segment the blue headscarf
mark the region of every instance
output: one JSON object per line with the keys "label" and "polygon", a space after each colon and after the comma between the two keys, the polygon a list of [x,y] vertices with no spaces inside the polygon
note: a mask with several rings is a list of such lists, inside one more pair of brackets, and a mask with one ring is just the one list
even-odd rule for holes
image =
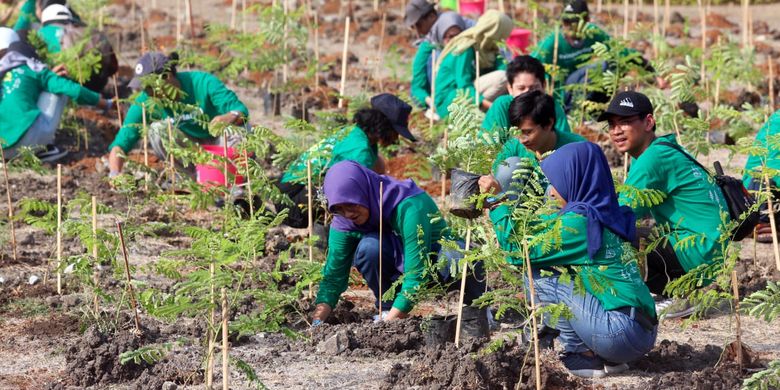
{"label": "blue headscarf", "polygon": [[628,206],[619,206],[610,170],[604,153],[597,145],[588,142],[567,143],[541,162],[541,168],[550,183],[568,204],[559,213],[573,212],[585,216],[588,221],[588,254],[591,260],[601,247],[603,228],[607,228],[629,242],[634,242],[636,238],[635,214]]}

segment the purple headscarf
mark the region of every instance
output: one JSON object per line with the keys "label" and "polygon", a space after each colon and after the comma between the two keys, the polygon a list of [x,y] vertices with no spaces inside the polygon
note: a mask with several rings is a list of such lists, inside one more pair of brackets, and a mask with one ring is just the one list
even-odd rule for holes
{"label": "purple headscarf", "polygon": [[328,202],[328,208],[332,213],[334,205],[345,204],[354,204],[366,207],[369,211],[369,217],[366,223],[356,226],[351,220],[339,215],[334,216],[332,228],[345,232],[355,232],[370,233],[379,231],[379,183],[383,182],[383,207],[382,211],[385,228],[383,234],[383,240],[393,248],[395,267],[403,273],[403,245],[398,236],[392,233],[390,222],[392,214],[398,204],[407,198],[417,195],[423,192],[411,179],[401,181],[384,175],[380,175],[356,162],[347,160],[338,163],[329,168],[324,179],[323,190]]}
{"label": "purple headscarf", "polygon": [[634,242],[636,238],[635,213],[628,207],[619,205],[608,163],[602,150],[595,144],[588,142],[577,142],[563,146],[541,162],[541,168],[550,183],[567,203],[560,213],[573,212],[585,216],[588,221],[587,237],[588,241],[588,253],[591,260],[601,247],[603,228],[607,228],[629,242]]}

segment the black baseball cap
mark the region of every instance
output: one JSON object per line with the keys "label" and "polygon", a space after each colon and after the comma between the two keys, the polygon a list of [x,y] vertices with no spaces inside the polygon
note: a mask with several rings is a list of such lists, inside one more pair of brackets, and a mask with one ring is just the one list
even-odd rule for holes
{"label": "black baseball cap", "polygon": [[611,116],[628,117],[638,115],[640,116],[654,113],[654,107],[647,96],[641,93],[633,91],[625,91],[617,94],[611,101],[606,111],[601,114],[597,120],[600,121],[607,121]]}
{"label": "black baseball cap", "polygon": [[409,116],[412,110],[411,106],[394,95],[387,93],[382,93],[371,98],[370,102],[373,109],[376,109],[384,114],[398,134],[414,142],[415,138],[408,129],[408,122]]}
{"label": "black baseball cap", "polygon": [[564,8],[562,14],[562,19],[565,21],[579,21],[580,18],[585,17],[589,15],[589,11],[588,6],[586,0],[570,0],[565,3]]}
{"label": "black baseball cap", "polygon": [[406,6],[404,20],[406,26],[411,27],[415,25],[421,18],[430,12],[434,10],[434,5],[425,0],[411,0]]}
{"label": "black baseball cap", "polygon": [[129,87],[133,89],[139,89],[141,86],[141,78],[153,73],[161,74],[166,70],[166,66],[171,58],[160,52],[148,52],[141,57],[135,67],[134,72],[134,76],[129,83]]}

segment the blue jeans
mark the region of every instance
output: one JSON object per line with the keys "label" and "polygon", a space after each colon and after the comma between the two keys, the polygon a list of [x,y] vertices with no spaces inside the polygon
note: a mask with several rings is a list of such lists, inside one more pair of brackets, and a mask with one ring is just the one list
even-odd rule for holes
{"label": "blue jeans", "polygon": [[534,270],[534,279],[537,305],[564,303],[574,316],[570,319],[560,317],[556,324],[549,323],[549,319],[544,320],[545,325],[553,327],[560,331],[559,340],[566,352],[577,353],[592,351],[601,358],[614,363],[626,363],[639,359],[653,348],[657,334],[657,325],[651,330],[646,329],[630,316],[621,312],[604,310],[599,300],[586,291],[584,295],[574,293],[573,282],[566,284],[560,282],[558,276],[541,277],[539,270]]}
{"label": "blue jeans", "polygon": [[[363,236],[357,247],[354,255],[353,264],[363,277],[375,298],[375,303],[378,307],[379,297],[379,244],[378,233],[368,233]],[[464,298],[464,304],[469,305],[485,291],[485,285],[484,270],[481,263],[477,263],[467,277]],[[402,274],[395,266],[394,254],[389,244],[383,241],[382,287],[381,291],[383,295]],[[464,257],[460,251],[443,249],[439,243],[435,243],[432,247],[432,251],[437,255],[432,255],[434,263],[439,257],[447,259],[448,266],[439,271],[439,282],[446,283],[453,281],[449,271],[452,264],[460,261]],[[394,300],[382,301],[382,310],[391,310]],[[460,287],[460,283],[452,283],[447,290],[457,289]],[[461,248],[465,247],[464,242],[458,242]]]}

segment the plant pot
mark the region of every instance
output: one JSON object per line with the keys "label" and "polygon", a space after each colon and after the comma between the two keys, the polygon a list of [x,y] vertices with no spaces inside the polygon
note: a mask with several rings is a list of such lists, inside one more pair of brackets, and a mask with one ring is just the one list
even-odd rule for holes
{"label": "plant pot", "polygon": [[527,52],[527,49],[530,43],[530,38],[532,34],[530,30],[519,28],[515,28],[507,39],[506,42],[508,47],[512,52],[515,55],[523,54]]}
{"label": "plant pot", "polygon": [[463,309],[461,324],[461,342],[470,339],[476,339],[490,336],[489,335],[489,326],[487,318],[487,314],[485,309],[472,306],[465,306]]}
{"label": "plant pot", "polygon": [[421,325],[421,329],[423,333],[426,346],[441,346],[448,342],[453,342],[454,340],[457,317],[433,316],[425,319]]}
{"label": "plant pot", "polygon": [[472,1],[464,0],[459,0],[459,14],[466,16],[471,15],[479,17],[484,14],[486,6],[486,2],[483,0]]}
{"label": "plant pot", "polygon": [[451,199],[451,207],[450,212],[458,217],[471,219],[479,217],[482,213],[481,210],[477,209],[470,198],[480,192],[478,183],[480,176],[454,168],[451,172],[451,187],[450,191]]}

